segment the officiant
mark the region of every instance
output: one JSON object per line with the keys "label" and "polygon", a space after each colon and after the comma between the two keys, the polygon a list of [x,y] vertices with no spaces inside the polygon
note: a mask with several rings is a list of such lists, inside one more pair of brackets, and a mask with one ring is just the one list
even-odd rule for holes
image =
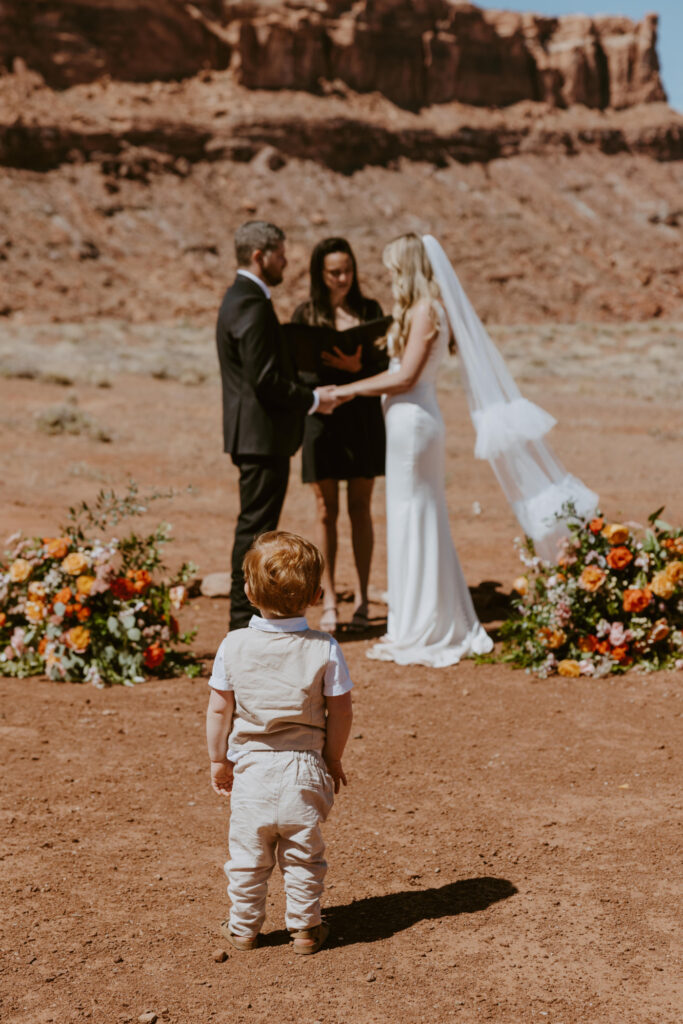
{"label": "officiant", "polygon": [[[356,596],[351,628],[362,630],[368,626],[368,585],[374,540],[371,507],[374,478],[384,474],[385,432],[380,398],[361,398],[339,407],[329,416],[314,414],[306,418],[302,451],[302,475],[304,483],[311,484],[317,502],[320,546],[325,558],[324,605],[321,628],[333,633],[337,626],[335,575],[340,481],[347,481],[347,501],[357,579]],[[310,263],[310,297],[294,313],[293,322],[333,328],[341,332],[382,317],[382,310],[378,302],[363,295],[359,284],[356,259],[347,239],[334,237],[322,240],[313,250]],[[316,372],[301,372],[301,381],[312,388],[329,384],[338,385],[381,372],[389,364],[385,353],[372,342],[358,345],[350,354],[337,346],[322,354],[322,367]]]}

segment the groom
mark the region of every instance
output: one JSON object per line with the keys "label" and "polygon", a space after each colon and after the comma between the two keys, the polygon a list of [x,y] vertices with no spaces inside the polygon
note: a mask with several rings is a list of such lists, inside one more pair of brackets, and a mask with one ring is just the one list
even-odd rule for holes
{"label": "groom", "polygon": [[330,385],[312,390],[300,383],[270,298],[270,289],[281,283],[286,264],[284,231],[269,222],[251,221],[242,225],[234,235],[238,268],[235,282],[227,289],[219,311],[216,334],[222,381],[224,447],[239,471],[240,511],[236,526],[232,556],[230,630],[246,627],[254,610],[244,594],[243,558],[257,535],[277,527],[288,483],[289,460],[301,444],[305,416],[314,412],[331,413],[336,406]]}

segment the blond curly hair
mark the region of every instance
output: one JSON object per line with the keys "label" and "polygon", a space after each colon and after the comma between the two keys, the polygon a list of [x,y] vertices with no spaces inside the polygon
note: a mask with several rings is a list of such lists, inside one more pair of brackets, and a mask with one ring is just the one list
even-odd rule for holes
{"label": "blond curly hair", "polygon": [[383,262],[392,275],[392,293],[395,301],[392,313],[394,320],[387,335],[385,343],[389,356],[402,357],[410,331],[414,307],[420,300],[427,299],[430,305],[430,314],[435,335],[439,331],[440,320],[437,302],[440,296],[439,284],[434,280],[431,264],[420,236],[415,233],[407,233],[397,238],[386,246],[383,253]]}

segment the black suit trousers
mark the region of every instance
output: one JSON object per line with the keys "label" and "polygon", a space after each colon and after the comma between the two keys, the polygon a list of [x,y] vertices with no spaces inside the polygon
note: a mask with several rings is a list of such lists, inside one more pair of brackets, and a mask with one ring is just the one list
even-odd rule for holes
{"label": "black suit trousers", "polygon": [[255,538],[264,532],[276,529],[285,497],[289,474],[289,456],[232,455],[232,460],[239,470],[240,511],[236,525],[232,557],[230,620],[230,630],[246,627],[252,615],[256,610],[247,599],[244,590],[243,560]]}

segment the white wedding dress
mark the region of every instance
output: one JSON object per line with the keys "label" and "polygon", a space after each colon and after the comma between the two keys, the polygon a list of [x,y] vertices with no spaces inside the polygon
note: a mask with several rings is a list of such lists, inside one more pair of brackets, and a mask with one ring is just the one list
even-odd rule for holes
{"label": "white wedding dress", "polygon": [[[448,347],[449,330],[445,312],[440,308],[440,330],[418,381],[409,392],[383,398],[387,438],[386,467],[387,558],[388,562],[388,627],[386,637],[367,652],[369,658],[399,663],[443,667],[455,664],[468,655],[488,653],[493,647],[493,642],[478,621],[451,536],[445,493],[445,431],[436,393],[436,378]],[[400,361],[393,358],[389,370],[398,370]]]}

